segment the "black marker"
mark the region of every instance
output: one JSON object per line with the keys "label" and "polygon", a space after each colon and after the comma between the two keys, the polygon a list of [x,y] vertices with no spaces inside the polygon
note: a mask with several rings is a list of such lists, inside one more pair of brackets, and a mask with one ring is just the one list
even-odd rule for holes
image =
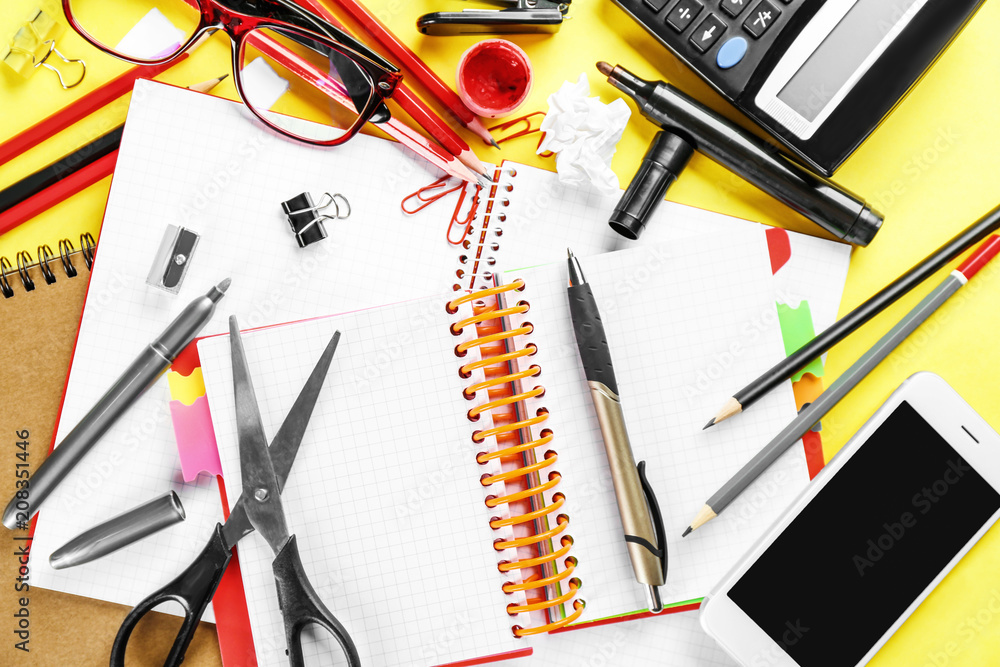
{"label": "black marker", "polygon": [[784,203],[838,238],[850,243],[865,246],[874,238],[883,221],[883,216],[852,193],[787,159],[775,148],[689,97],[667,83],[645,81],[619,66],[613,67],[604,61],[596,66],[612,85],[633,98],[643,115],[663,129],[676,134],[705,155]]}

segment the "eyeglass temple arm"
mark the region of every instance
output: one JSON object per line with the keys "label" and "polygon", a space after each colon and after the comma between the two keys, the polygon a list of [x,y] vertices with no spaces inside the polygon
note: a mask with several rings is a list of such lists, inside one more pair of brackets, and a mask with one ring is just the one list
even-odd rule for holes
{"label": "eyeglass temple arm", "polygon": [[302,7],[288,0],[275,0],[279,5],[288,10],[290,15],[283,18],[291,23],[308,30],[318,31],[364,55],[381,66],[393,72],[400,72],[399,67],[389,61],[342,29]]}

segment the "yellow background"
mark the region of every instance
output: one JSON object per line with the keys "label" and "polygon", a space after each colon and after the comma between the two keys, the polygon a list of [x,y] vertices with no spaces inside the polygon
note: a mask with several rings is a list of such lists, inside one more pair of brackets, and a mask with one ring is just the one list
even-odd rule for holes
{"label": "yellow background", "polygon": [[[843,314],[1000,202],[1000,122],[1000,50],[994,37],[1000,30],[1000,3],[986,3],[955,43],[884,124],[838,172],[835,180],[863,196],[886,215],[886,223],[870,248],[855,250],[841,310]],[[1000,347],[996,338],[1000,320],[1000,269],[987,269],[951,301],[822,421],[827,457],[839,449],[894,388],[913,372],[929,369],[945,377],[994,427],[1000,427]],[[993,529],[937,589],[871,663],[877,667],[978,666],[1000,663],[1000,529]],[[609,103],[618,95],[593,69],[597,59],[621,64],[644,77],[667,79],[735,120],[739,116],[608,0],[576,0],[564,28],[554,36],[510,36],[530,55],[536,71],[532,95],[520,111],[545,110],[547,95],[582,72],[589,74],[593,92]],[[0,65],[0,140],[6,139],[127,67],[88,46],[69,29],[58,45],[70,57],[83,57],[89,66],[86,81],[73,91],[61,91],[51,73],[41,71],[26,81]],[[680,202],[816,234],[815,227],[697,153],[668,198]],[[110,178],[0,238],[0,254],[12,259],[17,249],[30,249],[90,230],[97,237]],[[455,63],[475,37],[424,37],[414,29],[416,16],[428,11],[463,8],[466,3],[422,0],[368,0],[366,4],[448,82],[453,84]],[[0,187],[4,187],[105,131],[123,118],[127,106],[121,101],[0,168]],[[829,353],[828,379],[839,374],[941,279],[939,275]],[[218,34],[188,60],[158,78],[182,86],[231,71],[227,38]],[[612,165],[625,185],[656,129],[632,109],[634,114]],[[498,154],[465,132],[466,139],[485,160],[511,159],[552,168],[552,163],[533,157],[534,140],[514,141]],[[5,0],[0,22],[0,35],[10,35],[37,0]],[[235,97],[231,79],[218,88],[215,93]],[[61,18],[61,10],[50,4],[48,9]]]}

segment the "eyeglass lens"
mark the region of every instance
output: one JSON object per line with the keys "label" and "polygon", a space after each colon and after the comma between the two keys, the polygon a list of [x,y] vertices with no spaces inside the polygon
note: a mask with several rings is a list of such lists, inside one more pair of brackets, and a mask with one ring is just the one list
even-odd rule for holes
{"label": "eyeglass lens", "polygon": [[[262,118],[281,131],[309,141],[326,142],[335,141],[358,125],[360,113],[367,107],[375,93],[371,77],[348,55],[328,42],[318,41],[305,32],[277,27],[258,27],[244,35],[236,58],[238,78],[245,102]],[[93,40],[123,57],[147,60],[165,58],[177,53],[195,33],[200,23],[200,10],[185,0],[116,0],[116,12],[107,12],[107,0],[71,0],[70,8],[78,24]]]}
{"label": "eyeglass lens", "polygon": [[115,11],[109,13],[107,0],[72,0],[70,4],[71,11],[79,26],[96,42],[109,49],[126,57],[143,60],[151,60],[168,57],[176,53],[193,36],[200,22],[200,9],[182,0],[115,0]]}

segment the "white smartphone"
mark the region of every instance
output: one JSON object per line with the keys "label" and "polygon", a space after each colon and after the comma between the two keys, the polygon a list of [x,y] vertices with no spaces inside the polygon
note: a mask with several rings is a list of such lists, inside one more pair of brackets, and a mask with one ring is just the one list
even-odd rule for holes
{"label": "white smartphone", "polygon": [[852,667],[866,664],[932,590],[1000,517],[1000,437],[943,379],[930,373],[919,373],[907,379],[828,464],[782,516],[712,591],[701,605],[702,626],[736,661],[747,667]]}

